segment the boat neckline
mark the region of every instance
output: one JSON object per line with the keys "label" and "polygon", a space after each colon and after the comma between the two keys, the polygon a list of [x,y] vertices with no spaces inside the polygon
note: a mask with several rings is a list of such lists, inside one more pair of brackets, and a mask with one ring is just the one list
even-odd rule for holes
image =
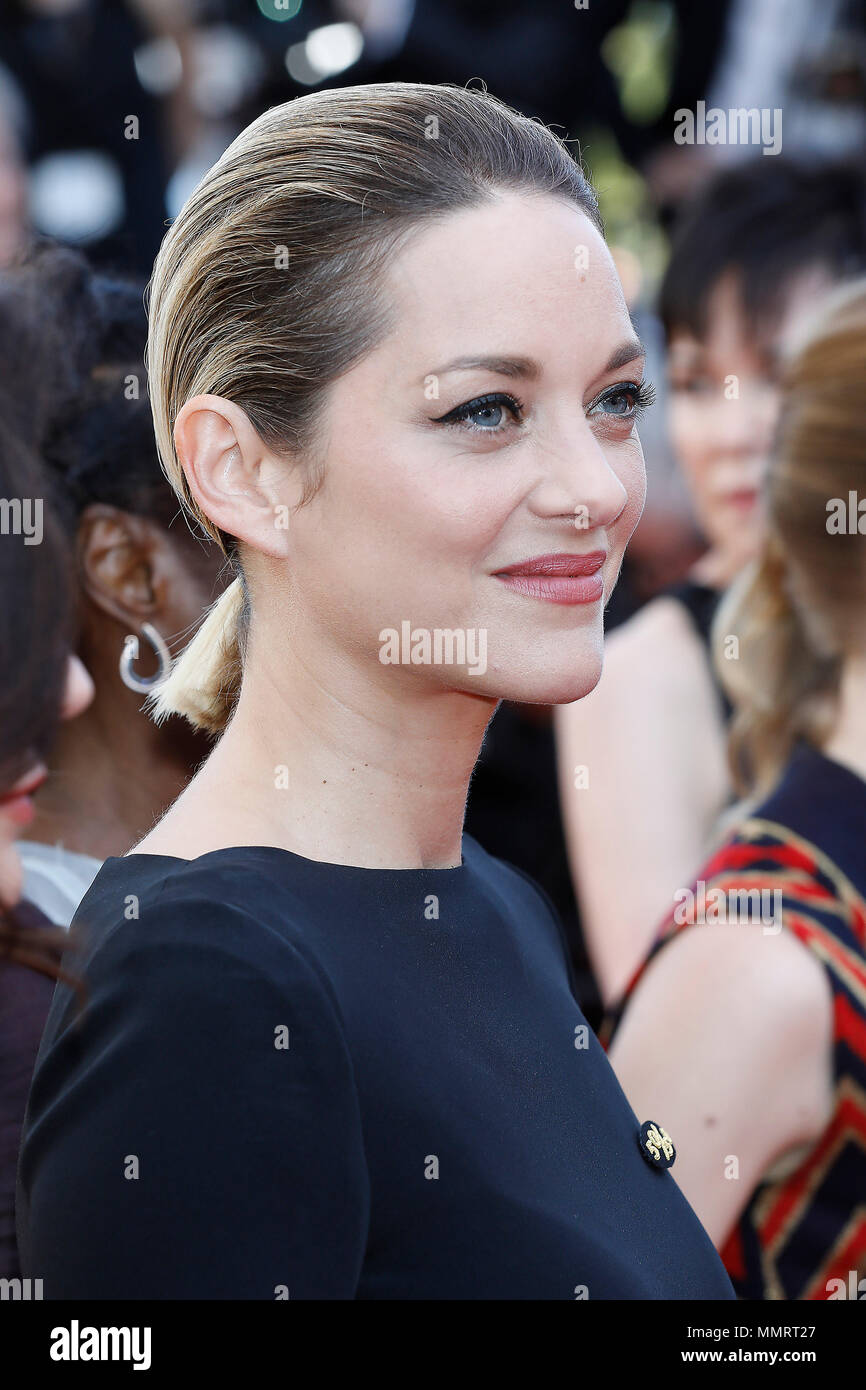
{"label": "boat neckline", "polygon": [[239,844],[216,849],[190,859],[175,855],[134,851],[121,856],[108,856],[103,865],[111,863],[123,864],[136,860],[162,862],[177,865],[192,866],[215,860],[221,856],[238,854],[242,852],[278,856],[317,870],[331,870],[357,874],[452,875],[465,871],[468,867],[465,849],[462,855],[460,864],[447,867],[422,867],[364,866],[310,858],[280,846],[254,844],[246,845]]}

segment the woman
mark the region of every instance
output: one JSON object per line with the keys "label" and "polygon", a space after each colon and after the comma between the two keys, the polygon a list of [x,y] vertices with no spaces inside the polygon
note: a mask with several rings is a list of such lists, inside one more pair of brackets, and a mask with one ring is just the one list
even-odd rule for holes
{"label": "woman", "polygon": [[0,283],[0,356],[6,381],[13,372],[24,418],[17,422],[51,470],[66,526],[75,537],[77,651],[95,683],[95,698],[81,717],[64,725],[53,751],[50,773],[36,800],[37,813],[19,847],[27,894],[56,923],[66,926],[105,857],[127,851],[176,797],[208,750],[207,740],[178,718],[157,729],[141,708],[148,681],[162,673],[219,589],[218,564],[183,523],[157,460],[143,358],[147,327],[142,285],[93,270],[79,253],[47,244]]}
{"label": "woman", "polygon": [[68,933],[57,929],[22,895],[22,872],[15,841],[34,813],[32,795],[46,774],[44,762],[57,722],[79,714],[93,694],[92,682],[79,661],[69,655],[70,632],[63,585],[57,583],[66,562],[65,544],[46,495],[45,482],[25,447],[0,419],[0,490],[7,519],[0,538],[0,667],[4,675],[0,687],[0,1278],[16,1278],[19,1272],[15,1233],[14,1194],[20,1132],[33,1065],[56,980],[61,974],[60,960]]}
{"label": "woman", "polygon": [[732,734],[732,759],[750,799],[738,829],[700,872],[697,883],[679,893],[677,908],[633,985],[609,1056],[633,1105],[658,1107],[681,1140],[678,1182],[722,1252],[739,1294],[752,1299],[863,1297],[866,1260],[866,664],[866,280],[835,296],[788,368],[781,405],[779,438],[768,478],[769,534],[761,559],[720,607],[716,628],[718,667],[738,711]]}
{"label": "woman", "polygon": [[705,857],[733,791],[724,752],[729,707],[713,673],[707,636],[716,606],[726,588],[758,551],[764,526],[760,489],[778,410],[778,358],[786,337],[827,287],[866,268],[866,174],[855,166],[812,168],[758,155],[749,163],[716,176],[681,217],[659,301],[668,344],[671,436],[708,547],[683,584],[654,600],[607,639],[604,676],[590,698],[557,711],[561,799],[567,841],[587,945],[602,996],[609,1005],[619,998],[681,887]]}
{"label": "woman", "polygon": [[397,83],[316,92],[265,113],[237,138],[192,196],[164,240],[151,282],[148,356],[158,448],[177,496],[233,559],[237,574],[160,692],[156,715],[176,710],[222,735],[210,757],[156,828],[129,855],[106,862],[77,914],[93,935],[84,970],[93,1005],[70,1037],[70,1000],[59,992],[32,1090],[21,1159],[20,1228],[27,1268],[44,1279],[45,1297],[278,1298],[730,1298],[729,1281],[665,1167],[674,1155],[643,1136],[573,998],[558,923],[533,885],[460,834],[467,786],[486,724],[500,697],[542,702],[578,698],[599,678],[603,606],[642,506],[646,479],[634,420],[645,395],[641,356],[584,176],[556,136],[480,91]]}

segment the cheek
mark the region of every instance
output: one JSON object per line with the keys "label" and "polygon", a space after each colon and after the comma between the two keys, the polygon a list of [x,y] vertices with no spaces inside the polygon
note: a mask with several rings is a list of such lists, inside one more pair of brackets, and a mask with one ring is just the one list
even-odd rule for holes
{"label": "cheek", "polygon": [[474,603],[473,577],[502,524],[502,488],[496,486],[493,474],[479,469],[476,461],[450,459],[446,465],[416,441],[397,441],[372,453],[368,451],[330,459],[323,488],[294,518],[294,581],[301,591],[301,608],[315,613],[322,627],[339,627],[345,638],[365,650],[379,647],[379,634],[408,620],[421,627],[463,626]]}
{"label": "cheek", "polygon": [[494,542],[514,505],[506,479],[493,457],[443,457],[441,452],[415,436],[398,441],[374,455],[357,456],[332,474],[333,488],[324,496],[320,527],[351,540],[354,563],[363,554],[385,558],[385,569],[397,562],[403,567],[403,581],[410,583],[421,565],[427,574],[458,559],[469,560],[484,554]]}
{"label": "cheek", "polygon": [[647,488],[645,461],[640,441],[637,437],[629,444],[618,450],[615,456],[608,456],[609,463],[627,493],[627,500],[623,511],[612,529],[616,544],[623,548],[627,544],[638,524],[646,502]]}
{"label": "cheek", "polygon": [[711,462],[711,454],[707,447],[707,441],[713,437],[713,408],[704,408],[697,401],[678,399],[674,395],[671,402],[668,419],[669,434],[677,462],[689,481],[693,491],[700,492],[705,485]]}
{"label": "cheek", "polygon": [[752,403],[747,402],[747,412],[744,417],[745,425],[753,444],[753,453],[759,456],[765,462],[771,450],[774,436],[779,417],[781,401],[778,393],[774,390],[767,389]]}

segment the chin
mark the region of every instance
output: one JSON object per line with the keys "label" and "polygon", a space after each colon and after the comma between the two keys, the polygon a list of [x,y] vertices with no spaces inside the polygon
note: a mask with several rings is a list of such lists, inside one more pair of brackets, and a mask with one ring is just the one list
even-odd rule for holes
{"label": "chin", "polygon": [[592,670],[584,669],[577,673],[573,672],[564,675],[554,683],[549,681],[545,682],[545,693],[538,698],[538,702],[553,705],[569,704],[583,698],[594,690],[601,676],[601,661]]}
{"label": "chin", "polygon": [[586,696],[597,686],[602,674],[604,651],[604,635],[601,620],[591,625],[556,634],[549,634],[524,649],[515,681],[523,693],[507,697],[529,703],[541,703],[551,705],[569,704]]}
{"label": "chin", "polygon": [[570,704],[589,694],[597,686],[602,670],[602,652],[585,655],[565,663],[560,653],[555,660],[540,661],[536,668],[530,670],[523,661],[520,668],[513,671],[499,669],[489,672],[482,688],[475,685],[474,690],[497,699],[517,703],[548,705]]}

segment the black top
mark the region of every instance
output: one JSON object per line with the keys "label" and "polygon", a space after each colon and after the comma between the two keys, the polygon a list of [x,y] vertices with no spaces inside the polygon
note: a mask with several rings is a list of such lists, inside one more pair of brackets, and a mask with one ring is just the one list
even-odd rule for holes
{"label": "black top", "polygon": [[695,631],[705,647],[713,682],[719,698],[725,723],[729,722],[733,713],[733,708],[728,697],[717,676],[711,653],[711,631],[714,618],[724,593],[722,590],[690,580],[686,580],[663,591],[662,597],[672,598],[680,603],[686,610],[692,622]]}
{"label": "black top", "polygon": [[576,998],[590,1025],[597,1029],[604,1012],[586,950],[566,847],[557,781],[556,746],[551,709],[501,702],[488,726],[470,784],[464,822],[465,830],[490,853],[525,872],[547,893],[565,933],[576,984]]}
{"label": "black top", "polygon": [[45,1298],[438,1299],[733,1298],[732,1288],[715,1251],[672,1177],[639,1149],[639,1123],[573,997],[560,928],[536,886],[464,836],[462,865],[440,870],[376,870],[312,861],[275,847],[236,847],[188,860],[139,854],[106,860],[73,920],[93,934],[80,968],[91,996],[78,1026],[69,987],[58,985],[38,1056],[25,1124],[19,1168],[18,1237],[24,1276],[43,1279]]}

